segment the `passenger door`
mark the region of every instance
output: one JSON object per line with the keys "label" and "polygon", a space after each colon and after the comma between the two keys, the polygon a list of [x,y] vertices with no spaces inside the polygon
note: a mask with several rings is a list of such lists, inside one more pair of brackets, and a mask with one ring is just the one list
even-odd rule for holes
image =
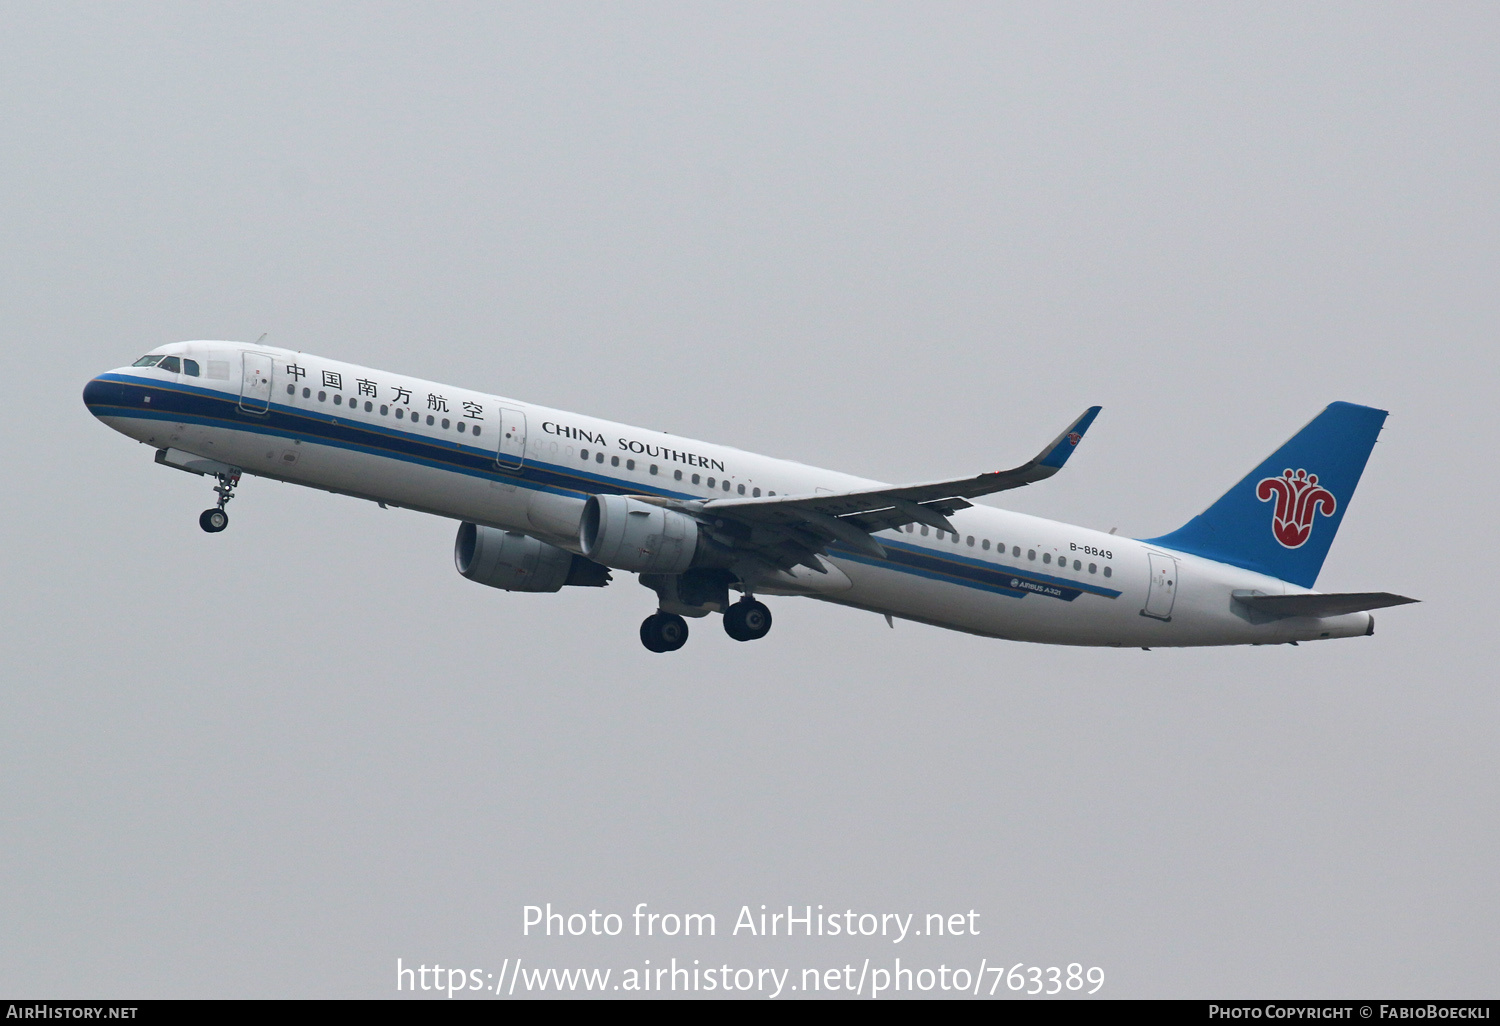
{"label": "passenger door", "polygon": [[272,392],[272,380],[273,358],[266,354],[246,352],[242,357],[243,376],[239,407],[246,412],[257,414],[267,413]]}
{"label": "passenger door", "polygon": [[519,469],[523,465],[526,449],[527,427],[525,412],[521,410],[502,406],[499,410],[499,437],[496,461],[501,468],[511,470]]}
{"label": "passenger door", "polygon": [[1175,593],[1178,581],[1178,567],[1175,558],[1162,554],[1148,552],[1151,573],[1148,594],[1145,608],[1141,611],[1142,615],[1167,621],[1171,620],[1171,614],[1175,601]]}

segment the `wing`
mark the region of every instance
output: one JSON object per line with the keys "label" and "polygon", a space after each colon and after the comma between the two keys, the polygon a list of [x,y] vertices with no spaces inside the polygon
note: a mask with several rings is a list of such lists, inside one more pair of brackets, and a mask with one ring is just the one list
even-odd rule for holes
{"label": "wing", "polygon": [[1014,468],[960,479],[890,487],[763,498],[735,498],[694,501],[647,499],[692,513],[721,542],[779,571],[800,565],[825,573],[816,556],[826,554],[828,544],[838,544],[880,558],[886,554],[872,533],[918,522],[956,534],[948,516],[971,505],[968,499],[1030,484],[1050,477],[1061,469],[1101,409],[1095,405],[1084,412],[1034,458]]}

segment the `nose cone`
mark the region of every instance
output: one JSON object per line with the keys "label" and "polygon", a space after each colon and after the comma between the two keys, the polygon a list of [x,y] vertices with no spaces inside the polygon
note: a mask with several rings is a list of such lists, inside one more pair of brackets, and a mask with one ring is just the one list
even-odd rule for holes
{"label": "nose cone", "polygon": [[84,404],[95,417],[108,417],[112,411],[122,407],[130,407],[129,387],[115,377],[115,372],[111,371],[100,375],[84,387]]}
{"label": "nose cone", "polygon": [[125,389],[119,382],[109,380],[107,376],[101,375],[88,382],[83,391],[83,402],[96,417],[102,416],[109,407],[119,406],[124,403]]}

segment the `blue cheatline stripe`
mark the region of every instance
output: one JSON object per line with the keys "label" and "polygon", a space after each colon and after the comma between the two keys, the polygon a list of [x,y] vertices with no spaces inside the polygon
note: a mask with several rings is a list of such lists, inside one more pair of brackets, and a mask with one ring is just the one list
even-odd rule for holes
{"label": "blue cheatline stripe", "polygon": [[[90,399],[95,414],[194,423],[290,439],[298,439],[468,475],[567,493],[655,493],[689,500],[693,495],[617,481],[594,473],[562,470],[530,459],[517,471],[497,466],[497,451],[319,412],[312,413],[273,402],[266,412],[249,413],[238,408],[238,396],[211,390],[147,382],[118,375],[101,376],[118,384],[123,395]],[[145,393],[151,393],[154,402],[148,406],[141,401]]]}
{"label": "blue cheatline stripe", "polygon": [[[236,395],[195,386],[174,385],[117,374],[106,374],[91,383],[84,397],[94,415],[169,421],[233,429],[267,436],[301,440],[489,480],[502,480],[526,488],[583,498],[589,494],[648,494],[681,499],[701,498],[693,494],[577,470],[566,470],[528,458],[518,470],[499,468],[496,450],[427,437],[421,434],[321,413],[312,413],[272,402],[264,413],[241,410]],[[1114,599],[1120,591],[957,555],[941,554],[907,542],[881,539],[889,558],[880,561],[835,545],[829,548],[840,559],[1013,597],[1039,593],[1070,602],[1084,592]],[[154,402],[143,403],[148,393]]]}

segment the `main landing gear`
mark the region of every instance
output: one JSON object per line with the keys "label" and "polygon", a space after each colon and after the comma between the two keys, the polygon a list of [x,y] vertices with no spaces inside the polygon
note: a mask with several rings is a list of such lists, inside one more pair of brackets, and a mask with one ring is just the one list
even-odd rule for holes
{"label": "main landing gear", "polygon": [[723,616],[723,625],[727,634],[736,641],[752,641],[765,637],[772,625],[772,618],[769,608],[762,603],[748,597],[728,607]]}
{"label": "main landing gear", "polygon": [[[729,606],[723,617],[724,630],[736,641],[752,641],[765,637],[772,625],[771,611],[763,604],[749,597]],[[689,631],[687,621],[678,614],[659,611],[644,620],[640,629],[641,642],[649,651],[661,653],[679,650],[685,644]]]}
{"label": "main landing gear", "polygon": [[219,497],[216,507],[203,511],[199,519],[200,528],[208,533],[217,533],[222,531],[228,526],[228,518],[224,508],[233,497],[234,490],[240,479],[240,472],[236,470],[229,473],[220,473],[216,475],[218,482],[214,490]]}
{"label": "main landing gear", "polygon": [[640,635],[643,645],[650,651],[657,653],[679,650],[685,643],[689,632],[686,620],[679,615],[660,611],[644,619],[641,625]]}

